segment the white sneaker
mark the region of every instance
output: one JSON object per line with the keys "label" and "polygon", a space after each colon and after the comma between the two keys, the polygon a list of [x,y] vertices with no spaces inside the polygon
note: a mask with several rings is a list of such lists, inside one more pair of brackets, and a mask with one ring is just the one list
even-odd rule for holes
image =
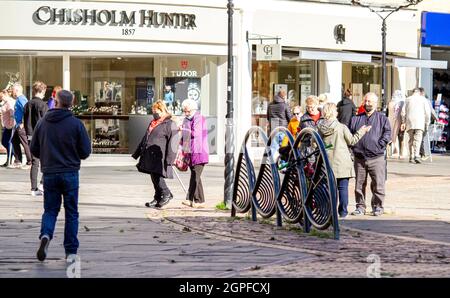
{"label": "white sneaker", "polygon": [[35,197],[40,196],[44,195],[43,194],[43,193],[42,191],[38,189],[39,190],[32,190],[31,192],[31,196]]}
{"label": "white sneaker", "polygon": [[38,186],[38,190],[41,190],[39,191],[44,192],[43,184],[39,184]]}

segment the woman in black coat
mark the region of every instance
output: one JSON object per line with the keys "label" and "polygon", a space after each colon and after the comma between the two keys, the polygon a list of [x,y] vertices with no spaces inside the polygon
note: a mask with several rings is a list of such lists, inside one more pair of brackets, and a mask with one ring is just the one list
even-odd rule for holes
{"label": "woman in black coat", "polygon": [[150,174],[155,191],[154,200],[145,204],[145,206],[159,208],[169,203],[173,196],[166,184],[164,178],[173,178],[172,165],[175,159],[179,141],[178,134],[178,129],[176,123],[171,119],[171,115],[168,111],[164,101],[158,100],[152,105],[153,118],[140,144],[132,156],[135,159],[141,158],[136,166],[139,172]]}

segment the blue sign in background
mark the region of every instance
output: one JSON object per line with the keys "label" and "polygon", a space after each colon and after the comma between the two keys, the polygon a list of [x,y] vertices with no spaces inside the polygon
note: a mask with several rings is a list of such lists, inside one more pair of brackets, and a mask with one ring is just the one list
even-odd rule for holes
{"label": "blue sign in background", "polygon": [[422,45],[429,46],[446,46],[450,47],[450,14],[443,13],[427,12],[422,12],[421,41]]}

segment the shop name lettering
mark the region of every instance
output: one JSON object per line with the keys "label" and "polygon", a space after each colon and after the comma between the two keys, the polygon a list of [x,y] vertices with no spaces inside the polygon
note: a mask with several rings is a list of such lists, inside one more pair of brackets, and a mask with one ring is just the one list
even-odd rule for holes
{"label": "shop name lettering", "polygon": [[125,26],[132,27],[136,25],[137,17],[139,14],[139,27],[166,27],[184,29],[192,29],[196,28],[196,14],[175,13],[157,12],[152,10],[148,10],[132,11],[101,10],[75,9],[58,9],[47,6],[42,6],[33,13],[33,21],[39,25],[51,24],[66,25],[96,25],[103,26],[107,25],[112,26]]}

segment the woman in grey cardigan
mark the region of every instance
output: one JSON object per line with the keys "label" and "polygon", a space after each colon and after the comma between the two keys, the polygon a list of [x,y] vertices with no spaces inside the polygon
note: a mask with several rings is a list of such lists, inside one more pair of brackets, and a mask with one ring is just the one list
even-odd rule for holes
{"label": "woman in grey cardigan", "polygon": [[366,132],[370,130],[370,126],[364,126],[353,135],[352,134],[347,126],[341,123],[337,119],[337,108],[335,103],[326,103],[323,108],[322,113],[324,120],[318,124],[318,130],[326,145],[332,145],[331,148],[327,149],[327,155],[329,159],[336,179],[337,179],[339,202],[338,213],[341,218],[345,218],[348,213],[347,209],[348,203],[348,187],[350,177],[355,177],[355,173],[352,158],[348,146],[353,146],[363,137]]}

